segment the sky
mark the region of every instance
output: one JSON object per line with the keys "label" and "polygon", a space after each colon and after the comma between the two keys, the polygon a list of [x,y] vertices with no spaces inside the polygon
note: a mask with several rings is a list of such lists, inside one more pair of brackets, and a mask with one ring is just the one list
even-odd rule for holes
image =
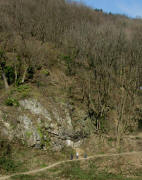
{"label": "sky", "polygon": [[142,0],[73,0],[71,1],[82,2],[87,5],[93,8],[101,9],[105,12],[110,12],[114,14],[121,14],[126,15],[133,18],[140,17],[142,17]]}

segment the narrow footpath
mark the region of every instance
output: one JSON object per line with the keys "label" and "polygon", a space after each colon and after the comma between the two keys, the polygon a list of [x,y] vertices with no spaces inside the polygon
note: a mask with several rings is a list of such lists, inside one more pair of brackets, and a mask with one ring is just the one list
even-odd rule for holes
{"label": "narrow footpath", "polygon": [[91,156],[90,156],[86,158],[82,158],[70,160],[60,161],[56,163],[50,165],[44,168],[42,168],[30,171],[25,172],[17,173],[11,175],[5,176],[0,177],[0,180],[5,180],[11,178],[12,176],[19,175],[29,175],[38,173],[52,168],[61,164],[75,161],[84,161],[98,157],[106,157],[121,156],[130,155],[134,154],[138,154],[142,153],[142,151],[137,152],[135,151],[133,152],[126,152],[122,153],[108,154],[98,154]]}

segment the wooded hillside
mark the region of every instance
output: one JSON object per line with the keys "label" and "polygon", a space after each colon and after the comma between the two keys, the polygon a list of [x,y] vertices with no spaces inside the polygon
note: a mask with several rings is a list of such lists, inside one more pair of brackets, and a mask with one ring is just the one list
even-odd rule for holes
{"label": "wooded hillside", "polygon": [[[94,132],[109,132],[110,124],[115,124],[115,131],[117,135],[118,141],[123,133],[133,130],[140,120],[142,121],[142,105],[141,107],[142,92],[139,87],[142,86],[142,19],[130,19],[127,17],[119,15],[106,14],[101,11],[91,9],[80,4],[68,3],[64,0],[0,0],[0,71],[1,75],[0,86],[1,90],[5,88],[8,89],[15,86],[19,86],[25,83],[30,83],[39,88],[44,86],[45,90],[55,83],[57,87],[64,89],[65,95],[69,102],[75,105],[82,104],[84,105],[88,116],[91,120],[91,124]],[[55,79],[50,78],[50,74],[54,75]],[[40,75],[41,71],[45,76]]]}

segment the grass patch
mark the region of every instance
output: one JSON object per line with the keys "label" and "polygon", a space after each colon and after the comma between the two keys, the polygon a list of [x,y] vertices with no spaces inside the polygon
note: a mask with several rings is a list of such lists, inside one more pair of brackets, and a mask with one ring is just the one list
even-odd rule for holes
{"label": "grass patch", "polygon": [[[51,170],[47,171],[51,173],[52,173],[51,179],[55,178],[62,179],[79,180],[132,180],[137,179],[135,180],[140,180],[140,178],[127,178],[121,175],[121,174],[116,175],[108,172],[104,170],[105,171],[99,171],[94,162],[89,161],[89,166],[85,168],[81,167],[81,166],[80,162],[73,162],[66,164],[63,165],[55,169],[55,167],[52,172]],[[40,177],[46,177],[46,171],[39,176],[38,177],[39,179],[43,179]],[[58,172],[60,173],[57,173]]]}
{"label": "grass patch", "polygon": [[12,160],[10,156],[6,157],[7,156],[3,156],[1,157],[0,158],[0,169],[5,172],[11,172],[11,173],[19,171],[21,166],[22,166],[22,164],[13,160]]}
{"label": "grass patch", "polygon": [[11,180],[35,180],[37,178],[35,176],[27,175],[15,175],[17,176],[13,176],[12,175]]}
{"label": "grass patch", "polygon": [[40,72],[46,76],[49,76],[50,74],[48,70],[46,69],[44,69]]}
{"label": "grass patch", "polygon": [[25,84],[21,84],[23,85],[20,85],[16,87],[15,88],[13,91],[19,93],[21,98],[24,98],[29,97],[30,91],[31,90],[29,85]]}
{"label": "grass patch", "polygon": [[120,173],[121,174],[115,174],[108,172],[106,168],[100,170],[100,164],[99,166],[97,162],[98,160],[96,159],[94,160],[84,161],[83,163],[81,162],[71,162],[65,163],[59,166],[55,167],[43,172],[37,173],[33,175],[20,175],[14,176],[10,179],[15,180],[47,180],[45,179],[51,180],[55,179],[74,180],[142,180],[140,170],[138,173],[134,173],[134,175],[138,175],[141,177],[137,178],[138,177],[132,178],[128,178],[124,176]]}
{"label": "grass patch", "polygon": [[21,99],[26,98],[30,96],[30,93],[31,89],[29,85],[25,84],[21,85],[20,85],[16,87],[12,87],[8,94],[7,93],[7,98],[5,98],[4,103],[6,106],[13,106],[18,107],[19,105],[19,101],[18,103],[19,99]]}
{"label": "grass patch", "polygon": [[15,98],[9,97],[5,100],[5,105],[10,106],[17,106],[18,108],[19,104],[19,103]]}
{"label": "grass patch", "polygon": [[108,140],[110,142],[115,142],[116,140],[117,139],[113,137],[109,137]]}
{"label": "grass patch", "polygon": [[142,138],[137,136],[136,139],[137,140],[141,140]]}

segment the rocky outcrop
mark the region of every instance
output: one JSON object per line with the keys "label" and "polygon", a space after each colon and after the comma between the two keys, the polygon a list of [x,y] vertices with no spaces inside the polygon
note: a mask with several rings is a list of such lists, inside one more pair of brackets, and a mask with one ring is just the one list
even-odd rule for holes
{"label": "rocky outcrop", "polygon": [[19,102],[21,106],[22,107],[27,110],[29,110],[32,114],[41,115],[45,118],[49,120],[47,121],[51,121],[52,120],[50,114],[37,100],[33,99],[27,99],[23,100],[19,101]]}
{"label": "rocky outcrop", "polygon": [[4,120],[3,115],[4,117],[4,112],[0,111],[0,118],[1,136],[7,138],[12,141],[17,139],[19,140],[24,144],[38,148],[43,148],[45,149],[50,145],[53,149],[58,150],[62,148],[64,145],[73,147],[74,145],[73,136],[74,138],[74,129],[72,123],[72,118],[71,118],[68,106],[65,104],[57,104],[53,102],[50,101],[47,106],[43,105],[42,103],[35,99],[31,99],[27,99],[21,100],[19,102],[18,112],[18,116],[16,116],[16,120],[14,125],[12,125],[10,120]]}

